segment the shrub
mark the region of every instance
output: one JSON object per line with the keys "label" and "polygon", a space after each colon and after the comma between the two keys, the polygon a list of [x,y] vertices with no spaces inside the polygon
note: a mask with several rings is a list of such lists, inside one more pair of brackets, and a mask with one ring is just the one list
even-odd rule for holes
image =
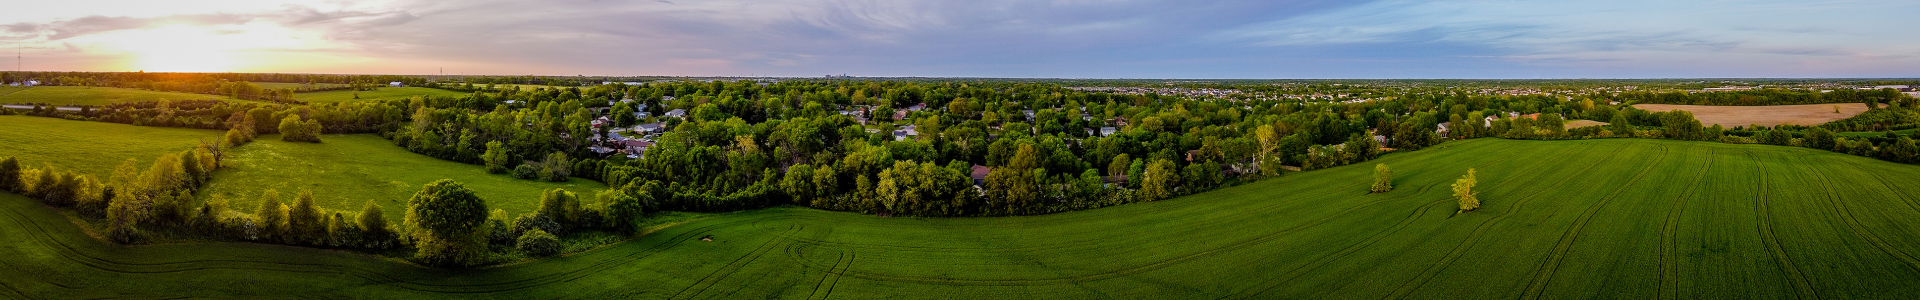
{"label": "shrub", "polygon": [[410,199],[405,221],[408,230],[418,242],[416,256],[423,264],[441,266],[467,266],[473,264],[485,250],[486,236],[479,231],[485,222],[488,212],[486,202],[462,184],[448,179],[443,179],[426,185]]}
{"label": "shrub", "polygon": [[522,164],[514,169],[513,176],[516,178],[530,180],[537,178],[540,170],[530,164]]}
{"label": "shrub", "polygon": [[1477,180],[1475,177],[1475,170],[1470,168],[1467,174],[1461,178],[1457,180],[1453,187],[1455,195],[1458,199],[1460,211],[1471,211],[1477,209],[1480,205],[1477,194],[1471,190],[1477,185]]}
{"label": "shrub", "polygon": [[1375,173],[1375,181],[1370,190],[1373,193],[1382,193],[1390,191],[1392,189],[1391,182],[1391,173],[1388,167],[1383,164],[1376,164]]}
{"label": "shrub", "polygon": [[0,190],[9,191],[19,191],[18,189],[21,185],[20,178],[21,180],[22,169],[17,160],[13,157],[0,158]]}
{"label": "shrub", "polygon": [[555,236],[542,230],[535,229],[527,232],[517,239],[516,248],[535,256],[548,256],[557,253],[560,249],[559,239]]}

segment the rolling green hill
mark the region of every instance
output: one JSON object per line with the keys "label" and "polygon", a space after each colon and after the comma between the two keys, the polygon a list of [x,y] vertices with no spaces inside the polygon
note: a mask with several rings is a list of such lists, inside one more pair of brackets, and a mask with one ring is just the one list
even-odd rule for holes
{"label": "rolling green hill", "polygon": [[406,201],[426,184],[439,179],[453,179],[464,183],[482,197],[490,201],[490,208],[503,209],[514,215],[531,212],[537,208],[542,192],[556,188],[567,189],[590,199],[606,186],[596,181],[577,179],[559,183],[516,179],[504,174],[490,174],[481,166],[442,160],[409,152],[376,135],[357,134],[353,135],[323,135],[321,144],[280,141],[278,135],[262,135],[257,141],[234,149],[228,159],[229,167],[216,172],[216,179],[200,192],[203,199],[218,195],[226,197],[235,209],[250,213],[258,204],[262,193],[269,189],[276,190],[284,201],[289,201],[303,188],[313,190],[318,207],[356,214],[369,199],[379,202],[389,219],[396,224],[404,218]]}
{"label": "rolling green hill", "polygon": [[[1044,216],[940,219],[888,218],[787,207],[716,215],[659,230],[631,241],[568,257],[476,270],[437,270],[343,252],[267,245],[226,243],[116,246],[85,236],[54,211],[17,196],[0,194],[1,297],[190,297],[792,299],[1246,299],[1733,298],[1915,299],[1920,293],[1920,200],[1920,168],[1801,148],[1653,140],[1525,141],[1479,139],[1380,158],[1394,169],[1396,191],[1369,195],[1372,164],[1311,171],[1176,199]],[[1448,185],[1469,168],[1478,168],[1483,208],[1456,216]]]}
{"label": "rolling green hill", "polygon": [[202,141],[213,142],[220,140],[224,132],[213,130],[137,126],[105,122],[75,121],[55,118],[9,115],[0,117],[0,156],[15,156],[24,166],[37,167],[50,164],[63,171],[79,171],[102,179],[110,177],[115,168],[129,158],[139,160],[139,169],[144,170],[161,154],[176,153],[196,148]]}
{"label": "rolling green hill", "polygon": [[101,105],[126,102],[135,102],[165,100],[208,100],[237,101],[229,97],[187,93],[153,91],[137,89],[95,87],[50,86],[25,88],[9,93],[0,90],[0,103],[14,104],[19,103],[45,103],[58,106],[77,105]]}

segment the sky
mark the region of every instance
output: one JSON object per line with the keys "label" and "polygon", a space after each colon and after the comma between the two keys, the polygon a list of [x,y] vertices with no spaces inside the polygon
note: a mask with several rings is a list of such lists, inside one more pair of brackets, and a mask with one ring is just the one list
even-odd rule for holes
{"label": "sky", "polygon": [[1841,1],[1707,0],[1565,0],[1561,1],[1465,0],[1400,1],[1012,0],[556,0],[369,1],[219,0],[175,1],[65,0],[9,4],[0,13],[0,40],[22,57],[0,70],[390,74],[684,76],[870,76],[1090,78],[1520,78],[1855,77],[1920,77],[1920,0]]}

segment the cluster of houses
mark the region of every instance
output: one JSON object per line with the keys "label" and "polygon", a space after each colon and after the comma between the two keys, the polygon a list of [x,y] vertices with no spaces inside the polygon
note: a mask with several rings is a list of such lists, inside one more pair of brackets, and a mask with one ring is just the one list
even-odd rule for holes
{"label": "cluster of houses", "polygon": [[27,81],[9,83],[8,86],[25,86],[29,87],[36,86],[40,85],[40,82],[36,80],[29,80]]}

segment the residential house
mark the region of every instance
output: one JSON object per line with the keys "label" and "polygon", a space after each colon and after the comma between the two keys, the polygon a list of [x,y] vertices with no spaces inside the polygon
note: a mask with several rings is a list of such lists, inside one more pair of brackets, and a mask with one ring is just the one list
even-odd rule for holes
{"label": "residential house", "polygon": [[980,165],[972,165],[970,175],[975,186],[983,186],[985,178],[991,173],[991,169],[992,168]]}
{"label": "residential house", "polygon": [[406,85],[405,83],[397,81],[389,83],[389,87],[405,87]]}
{"label": "residential house", "polygon": [[1099,130],[1100,134],[1098,135],[1103,137],[1110,136],[1117,133],[1117,127],[1101,127]]}
{"label": "residential house", "polygon": [[659,123],[654,123],[642,124],[635,126],[634,131],[644,134],[649,134],[663,132],[665,124],[663,121]]}
{"label": "residential house", "polygon": [[663,117],[676,118],[685,118],[687,113],[685,109],[674,109],[665,113]]}

